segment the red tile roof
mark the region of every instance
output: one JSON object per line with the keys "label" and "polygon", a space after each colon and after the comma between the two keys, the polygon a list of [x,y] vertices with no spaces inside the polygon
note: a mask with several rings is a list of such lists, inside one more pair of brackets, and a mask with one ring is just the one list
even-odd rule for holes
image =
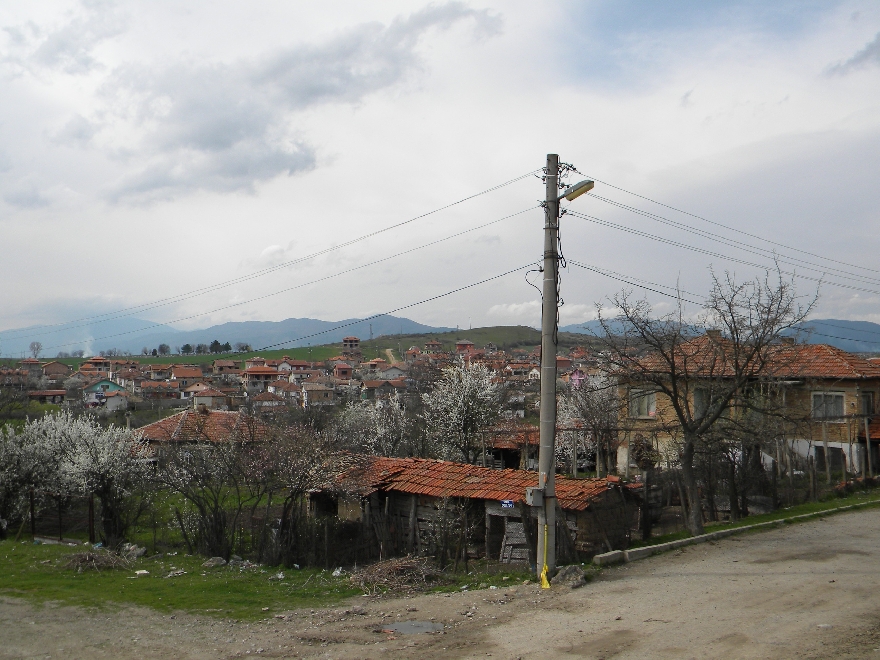
{"label": "red tile roof", "polygon": [[193,397],[225,397],[226,395],[222,392],[216,389],[212,388],[208,388],[197,392],[194,392]]}
{"label": "red tile roof", "polygon": [[174,367],[172,370],[172,376],[175,378],[202,378],[202,369],[194,367]]}
{"label": "red tile roof", "polygon": [[251,398],[255,402],[283,402],[282,398],[272,393],[268,392],[263,392]]}
{"label": "red tile roof", "polygon": [[152,442],[225,442],[230,441],[243,442],[268,439],[270,429],[258,420],[239,412],[227,411],[199,411],[187,410],[139,429],[145,439]]}
{"label": "red tile roof", "polygon": [[[430,459],[374,457],[366,457],[361,464],[342,473],[338,480],[343,489],[363,496],[379,490],[399,492],[434,497],[449,497],[490,500],[511,500],[517,503],[524,502],[526,487],[537,486],[538,476],[536,472],[517,470],[497,470],[466,464]],[[556,484],[557,496],[561,508],[575,511],[586,510],[595,497],[618,485],[619,480],[605,479],[569,479],[557,476]]]}

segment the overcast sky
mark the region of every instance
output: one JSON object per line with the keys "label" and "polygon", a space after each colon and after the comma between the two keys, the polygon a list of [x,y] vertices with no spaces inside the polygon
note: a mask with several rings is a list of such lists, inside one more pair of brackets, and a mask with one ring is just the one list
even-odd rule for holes
{"label": "overcast sky", "polygon": [[[137,317],[190,329],[227,321],[309,317],[333,320],[389,311],[525,265],[542,257],[542,212],[536,209],[402,256],[394,255],[533,207],[543,195],[543,184],[534,176],[356,244],[234,284],[149,309],[151,303],[254,274],[433,210],[540,168],[550,151],[597,180],[595,194],[759,248],[723,244],[583,196],[570,209],[706,251],[697,252],[573,217],[562,218],[565,257],[628,277],[705,294],[711,267],[748,279],[771,261],[764,249],[797,259],[798,289],[807,296],[824,279],[817,316],[880,321],[880,266],[878,158],[880,141],[880,3],[865,2],[460,2],[424,4],[409,2],[115,2],[92,0],[0,4],[0,282],[0,329],[55,323],[142,305]],[[399,313],[425,323],[450,326],[540,323],[538,295],[521,272]],[[570,265],[563,275],[563,324],[592,319],[595,306],[625,284]],[[745,236],[617,190],[624,189],[755,236]],[[661,311],[669,299],[644,291]],[[340,273],[390,256],[380,264]]]}

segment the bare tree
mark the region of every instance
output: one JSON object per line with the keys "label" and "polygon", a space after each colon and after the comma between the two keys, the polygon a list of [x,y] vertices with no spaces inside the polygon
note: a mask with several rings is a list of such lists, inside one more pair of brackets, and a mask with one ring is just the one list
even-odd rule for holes
{"label": "bare tree", "polygon": [[620,404],[618,400],[616,381],[601,375],[589,378],[575,386],[571,385],[565,390],[560,403],[560,423],[577,425],[580,429],[565,431],[568,442],[560,443],[561,458],[576,461],[578,435],[583,434],[595,451],[597,476],[605,476],[611,468],[612,455],[616,448],[616,443]]}
{"label": "bare tree", "polygon": [[[784,332],[795,328],[806,319],[816,299],[805,305],[798,302],[793,285],[780,277],[773,282],[768,275],[762,279],[741,283],[728,274],[722,279],[713,274],[713,286],[700,315],[689,319],[680,298],[677,311],[657,318],[645,300],[635,301],[624,291],[613,298],[612,303],[618,312],[614,323],[600,313],[603,335],[599,338],[606,355],[610,372],[629,388],[630,417],[633,408],[646,407],[647,416],[653,416],[656,425],[667,428],[670,441],[675,444],[688,506],[687,526],[692,535],[703,532],[703,516],[695,464],[696,454],[718,422],[734,405],[736,398],[773,369],[773,360],[779,353],[779,339]],[[647,408],[656,400],[653,411]]]}
{"label": "bare tree", "polygon": [[42,343],[38,341],[32,341],[29,346],[29,350],[35,360],[38,358],[42,350]]}

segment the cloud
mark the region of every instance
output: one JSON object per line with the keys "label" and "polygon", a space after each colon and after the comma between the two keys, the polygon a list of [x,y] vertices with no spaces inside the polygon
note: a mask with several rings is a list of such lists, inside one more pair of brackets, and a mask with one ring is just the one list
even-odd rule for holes
{"label": "cloud", "polygon": [[86,146],[92,139],[99,129],[97,125],[89,121],[79,114],[76,115],[69,119],[61,129],[52,134],[51,139],[55,144],[67,146]]}
{"label": "cloud", "polygon": [[124,15],[118,11],[114,3],[101,0],[84,1],[80,10],[74,12],[67,22],[57,27],[45,29],[31,22],[18,26],[4,27],[12,51],[3,59],[24,69],[58,71],[73,75],[87,74],[103,67],[94,54],[95,48],[102,43],[123,33],[127,27]]}
{"label": "cloud", "polygon": [[849,59],[844,62],[836,64],[828,69],[828,73],[834,75],[845,75],[855,70],[863,68],[872,64],[880,64],[880,33],[878,33],[871,42],[867,44],[859,51]]}
{"label": "cloud", "polygon": [[26,186],[4,194],[3,199],[7,204],[21,208],[38,208],[47,206],[50,202],[40,191],[30,186]]}
{"label": "cloud", "polygon": [[473,10],[457,2],[428,7],[384,26],[379,23],[367,23],[356,26],[319,45],[300,46],[279,50],[257,59],[225,63],[193,64],[179,63],[163,68],[140,66],[121,67],[104,86],[103,93],[112,114],[108,122],[124,135],[138,135],[137,144],[125,142],[116,145],[119,158],[127,158],[132,152],[142,155],[147,161],[112,184],[107,196],[114,200],[164,198],[196,190],[226,191],[253,190],[255,184],[283,174],[289,175],[315,167],[316,151],[297,133],[293,114],[326,103],[358,103],[370,94],[397,84],[421,65],[415,47],[430,29],[446,29],[463,20],[471,18],[480,37],[497,32],[498,20],[486,12]]}

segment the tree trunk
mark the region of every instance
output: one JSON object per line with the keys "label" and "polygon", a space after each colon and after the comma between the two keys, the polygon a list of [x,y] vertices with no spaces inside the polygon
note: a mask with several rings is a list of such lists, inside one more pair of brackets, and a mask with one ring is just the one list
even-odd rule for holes
{"label": "tree trunk", "polygon": [[682,477],[688,502],[688,518],[686,522],[689,532],[695,536],[704,533],[702,514],[702,509],[694,466],[695,442],[693,438],[686,438],[681,455]]}
{"label": "tree trunk", "polygon": [[729,463],[728,490],[729,494],[730,520],[732,522],[739,520],[739,498],[736,483],[736,461],[730,458]]}

